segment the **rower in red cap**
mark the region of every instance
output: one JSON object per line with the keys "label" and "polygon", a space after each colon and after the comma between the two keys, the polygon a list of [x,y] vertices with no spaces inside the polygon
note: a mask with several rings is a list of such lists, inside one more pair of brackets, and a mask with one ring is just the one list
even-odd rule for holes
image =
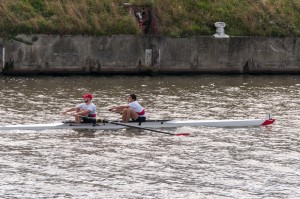
{"label": "rower in red cap", "polygon": [[91,101],[93,97],[92,94],[88,93],[87,93],[83,95],[83,97],[84,103],[79,104],[75,107],[69,109],[63,112],[63,114],[67,114],[69,112],[73,112],[75,113],[71,114],[75,116],[75,122],[78,123],[82,123],[80,122],[87,123],[95,123],[96,119],[96,107]]}

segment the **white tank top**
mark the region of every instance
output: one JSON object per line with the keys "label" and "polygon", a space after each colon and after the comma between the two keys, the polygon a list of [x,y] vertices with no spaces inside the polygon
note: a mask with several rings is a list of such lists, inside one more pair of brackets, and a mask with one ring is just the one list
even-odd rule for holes
{"label": "white tank top", "polygon": [[128,106],[141,117],[145,117],[146,115],[145,116],[145,111],[143,107],[136,101],[129,103]]}

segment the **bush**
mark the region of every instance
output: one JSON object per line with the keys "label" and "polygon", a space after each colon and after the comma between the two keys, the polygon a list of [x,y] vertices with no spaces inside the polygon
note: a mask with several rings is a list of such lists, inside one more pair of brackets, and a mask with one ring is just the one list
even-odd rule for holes
{"label": "bush", "polygon": [[[155,15],[155,19],[158,23],[159,29],[161,34],[177,37],[183,37],[197,35],[212,35],[215,31],[214,23],[217,21],[222,21],[226,23],[226,34],[233,35],[280,36],[300,36],[300,0],[263,0],[246,0],[242,1],[238,0],[152,0],[128,0],[133,6],[150,7]],[[104,35],[121,34],[141,34],[135,16],[131,15],[128,9],[123,6],[124,0],[83,0],[79,1],[69,0],[57,0],[53,1],[39,0],[1,0],[0,13],[0,35],[15,35],[21,33],[29,34],[33,33],[74,34]]]}

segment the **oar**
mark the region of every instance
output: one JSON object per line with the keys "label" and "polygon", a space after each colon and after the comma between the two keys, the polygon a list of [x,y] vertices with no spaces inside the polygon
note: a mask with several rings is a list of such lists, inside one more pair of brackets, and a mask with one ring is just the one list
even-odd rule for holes
{"label": "oar", "polygon": [[134,126],[118,122],[108,121],[106,122],[109,123],[117,125],[129,127],[139,129],[146,130],[158,133],[166,134],[176,136],[188,136],[191,134],[187,133],[179,133],[177,134],[166,132],[153,129],[141,127],[139,126]]}

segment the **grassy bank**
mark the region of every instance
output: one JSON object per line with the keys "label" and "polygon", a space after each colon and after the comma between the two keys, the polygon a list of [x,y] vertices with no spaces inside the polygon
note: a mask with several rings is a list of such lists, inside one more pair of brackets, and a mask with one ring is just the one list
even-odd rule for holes
{"label": "grassy bank", "polygon": [[135,5],[144,5],[151,6],[155,12],[155,17],[161,34],[173,36],[211,35],[215,33],[214,23],[217,21],[223,21],[227,24],[226,33],[230,35],[277,36],[300,36],[300,0],[188,0],[130,0],[126,1],[122,0],[2,0],[0,7],[0,35],[15,35],[21,33],[77,34],[100,35],[125,34],[142,34],[136,20],[123,5],[124,2],[129,2]]}

